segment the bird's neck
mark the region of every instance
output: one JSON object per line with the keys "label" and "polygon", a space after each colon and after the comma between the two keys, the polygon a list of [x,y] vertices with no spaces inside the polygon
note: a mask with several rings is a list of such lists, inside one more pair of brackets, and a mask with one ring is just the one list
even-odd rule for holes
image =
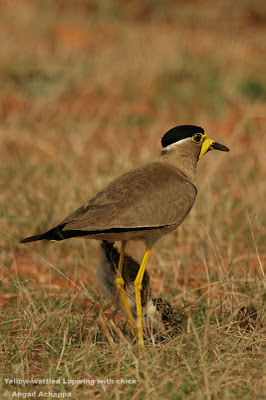
{"label": "bird's neck", "polygon": [[191,151],[184,151],[183,147],[180,151],[177,149],[163,151],[159,159],[160,162],[166,163],[170,165],[176,169],[191,183],[196,187],[196,169],[198,158],[198,154],[191,154]]}

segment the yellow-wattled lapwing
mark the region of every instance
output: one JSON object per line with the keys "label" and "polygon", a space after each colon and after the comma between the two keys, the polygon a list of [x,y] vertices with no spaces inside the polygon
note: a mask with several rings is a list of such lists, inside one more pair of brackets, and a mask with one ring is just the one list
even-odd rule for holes
{"label": "yellow-wattled lapwing", "polygon": [[115,241],[121,241],[120,257],[116,282],[119,291],[130,322],[134,331],[134,322],[126,297],[122,275],[126,241],[131,240],[143,241],[147,247],[138,273],[134,283],[137,309],[138,331],[139,344],[143,345],[142,313],[141,298],[142,281],[152,247],[162,236],[176,229],[186,218],[194,203],[197,194],[196,183],[196,168],[198,160],[209,150],[230,151],[227,147],[209,139],[201,127],[190,125],[176,126],[166,133],[161,139],[162,147],[161,155],[157,160],[137,169],[125,173],[114,180],[95,196],[53,228],[44,233],[26,238],[21,241],[23,243],[46,239],[59,241],[73,237],[82,237],[100,240]]}

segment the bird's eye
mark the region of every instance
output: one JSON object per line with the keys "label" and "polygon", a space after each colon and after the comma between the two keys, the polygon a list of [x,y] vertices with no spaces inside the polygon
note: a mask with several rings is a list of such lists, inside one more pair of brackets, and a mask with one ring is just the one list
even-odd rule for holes
{"label": "bird's eye", "polygon": [[202,140],[203,135],[199,133],[196,133],[198,134],[194,134],[192,137],[192,140],[196,143],[200,143]]}

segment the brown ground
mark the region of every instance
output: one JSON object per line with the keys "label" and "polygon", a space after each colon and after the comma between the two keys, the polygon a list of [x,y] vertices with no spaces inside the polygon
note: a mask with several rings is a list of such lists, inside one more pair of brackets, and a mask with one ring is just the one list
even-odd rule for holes
{"label": "brown ground", "polygon": [[[265,258],[265,129],[266,81],[265,77],[266,9],[263,1],[222,2],[198,1],[137,1],[49,0],[45,1],[3,0],[0,4],[0,149],[2,169],[1,180],[1,282],[0,286],[1,378],[88,378],[137,379],[137,385],[101,384],[91,386],[39,385],[38,389],[69,393],[76,399],[98,398],[223,399],[262,399],[262,335],[263,265]],[[108,321],[99,319],[104,301],[100,296],[95,277],[99,254],[98,242],[77,239],[59,243],[18,244],[19,239],[46,230],[61,220],[115,177],[128,170],[155,159],[160,154],[160,137],[173,126],[186,123],[203,126],[210,137],[230,147],[231,153],[210,152],[200,161],[198,171],[198,198],[189,218],[176,232],[162,239],[154,249],[149,266],[153,292],[168,300],[176,309],[171,338],[140,356],[134,347],[110,342]],[[251,329],[243,329],[247,316],[237,317],[241,307],[255,307],[257,318]],[[139,260],[143,251],[143,245],[130,244],[129,250]],[[28,384],[25,388],[3,385],[3,390],[31,391],[37,388]],[[123,332],[128,330],[121,315],[115,322]]]}

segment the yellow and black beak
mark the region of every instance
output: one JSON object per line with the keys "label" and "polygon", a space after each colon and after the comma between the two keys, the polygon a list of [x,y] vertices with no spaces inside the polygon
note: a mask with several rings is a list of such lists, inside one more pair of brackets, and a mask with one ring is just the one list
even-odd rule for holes
{"label": "yellow and black beak", "polygon": [[209,137],[205,134],[203,137],[204,140],[202,144],[201,151],[199,156],[199,160],[207,151],[215,149],[222,151],[226,151],[226,152],[230,151],[229,148],[224,145],[218,143],[208,138]]}

